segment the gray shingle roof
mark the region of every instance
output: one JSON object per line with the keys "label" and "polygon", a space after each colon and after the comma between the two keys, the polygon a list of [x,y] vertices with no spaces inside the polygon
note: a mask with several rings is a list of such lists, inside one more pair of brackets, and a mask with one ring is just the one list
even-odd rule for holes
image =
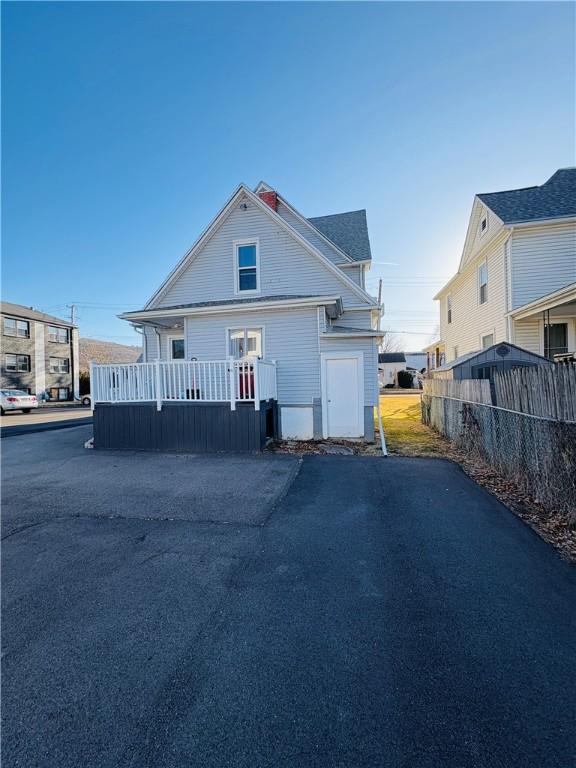
{"label": "gray shingle roof", "polygon": [[566,168],[556,171],[550,179],[540,186],[492,193],[478,194],[478,198],[489,208],[506,224],[511,224],[517,222],[571,216],[576,216],[576,168]]}
{"label": "gray shingle roof", "polygon": [[[275,295],[239,298],[207,301],[166,306],[162,306],[154,309],[145,310],[138,310],[137,313],[148,311],[152,313],[158,311],[180,309],[188,309],[201,308],[215,306],[222,306],[274,301],[317,298],[319,294],[308,294],[306,295]],[[124,314],[133,314],[131,311]]]}
{"label": "gray shingle roof", "polygon": [[347,334],[347,335],[370,336],[385,335],[380,331],[368,328],[360,328],[345,326],[331,325],[326,333],[322,334],[325,336]]}
{"label": "gray shingle roof", "polygon": [[378,363],[388,363],[405,362],[405,357],[404,353],[380,353],[378,356]]}
{"label": "gray shingle roof", "polygon": [[32,320],[36,320],[47,323],[70,327],[75,327],[67,320],[62,319],[25,306],[2,301],[0,304],[0,312],[7,315]]}
{"label": "gray shingle roof", "polygon": [[355,261],[372,259],[365,209],[356,211],[311,218],[307,219],[311,224]]}

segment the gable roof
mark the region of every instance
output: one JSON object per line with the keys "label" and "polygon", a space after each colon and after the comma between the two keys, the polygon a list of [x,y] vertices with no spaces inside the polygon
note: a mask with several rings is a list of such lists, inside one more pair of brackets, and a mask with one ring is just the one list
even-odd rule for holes
{"label": "gable roof", "polygon": [[576,168],[558,169],[543,185],[514,190],[490,193],[479,194],[476,196],[506,224],[545,219],[576,216]]}
{"label": "gable roof", "polygon": [[307,219],[311,224],[355,261],[364,261],[372,258],[367,225],[366,212],[364,208],[360,210],[318,217],[314,217]]}
{"label": "gable roof", "polygon": [[345,285],[369,306],[374,306],[374,299],[363,289],[344,273],[344,271],[335,265],[283,218],[257,195],[244,184],[240,184],[224,206],[217,214],[208,226],[145,305],[145,309],[151,308],[153,304],[172,284],[182,272],[191,262],[199,251],[225,219],[241,196],[245,195],[253,204],[270,217],[288,233],[306,250],[315,257]]}
{"label": "gable roof", "polygon": [[2,301],[0,304],[0,312],[9,316],[13,316],[31,320],[35,320],[46,323],[69,327],[76,327],[70,321],[64,320],[59,318],[25,306]]}
{"label": "gable roof", "polygon": [[401,353],[380,353],[378,356],[378,363],[382,364],[387,363],[406,362],[405,358],[405,354],[400,352]]}

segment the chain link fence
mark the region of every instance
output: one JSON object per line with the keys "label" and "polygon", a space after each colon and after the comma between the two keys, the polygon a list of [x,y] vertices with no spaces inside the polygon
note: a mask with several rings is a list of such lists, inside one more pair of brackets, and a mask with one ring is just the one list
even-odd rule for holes
{"label": "chain link fence", "polygon": [[550,509],[566,515],[571,524],[576,526],[576,422],[560,421],[531,415],[489,405],[452,398],[424,394],[422,398],[422,420],[472,457],[477,456],[515,483],[532,498]]}

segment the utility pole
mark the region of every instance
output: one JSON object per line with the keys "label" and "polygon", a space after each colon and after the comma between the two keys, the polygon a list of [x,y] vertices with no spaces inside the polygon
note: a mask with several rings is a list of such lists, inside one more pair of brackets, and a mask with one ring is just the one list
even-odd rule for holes
{"label": "utility pole", "polygon": [[[75,396],[75,371],[74,348],[74,327],[70,328],[70,337],[69,341],[70,347],[70,365],[71,387],[71,398],[74,402]],[[70,321],[72,326],[76,325],[76,312],[77,308],[75,304],[69,305],[70,311]]]}
{"label": "utility pole", "polygon": [[381,328],[381,320],[382,312],[381,308],[382,288],[382,278],[379,279],[378,294],[378,304],[379,308],[378,323],[378,330],[382,329]]}

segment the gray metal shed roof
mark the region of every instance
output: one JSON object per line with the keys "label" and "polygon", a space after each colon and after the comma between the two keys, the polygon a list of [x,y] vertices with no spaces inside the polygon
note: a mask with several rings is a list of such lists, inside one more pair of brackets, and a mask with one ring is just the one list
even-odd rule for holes
{"label": "gray metal shed roof", "polygon": [[309,218],[308,221],[330,240],[354,260],[359,261],[368,260],[372,258],[367,226],[366,211],[363,209],[355,211],[318,217]]}
{"label": "gray metal shed roof", "polygon": [[489,208],[506,224],[512,224],[516,222],[572,216],[576,216],[576,168],[565,168],[557,170],[550,179],[540,186],[499,192],[478,194],[478,198]]}
{"label": "gray metal shed roof", "polygon": [[406,362],[405,355],[404,353],[380,353],[378,356],[378,363],[387,363]]}
{"label": "gray metal shed roof", "polygon": [[[524,358],[528,357],[537,359],[551,365],[551,361],[540,355],[529,351],[509,342],[499,342],[485,349],[477,350],[460,356],[452,361],[448,362],[437,368],[433,369],[434,373],[442,371],[447,371],[459,366],[473,358],[484,356],[488,359],[496,359],[506,357],[510,354],[510,359],[514,359],[513,354],[516,350]],[[509,351],[502,356],[498,354],[496,350],[501,347],[506,347]]]}

